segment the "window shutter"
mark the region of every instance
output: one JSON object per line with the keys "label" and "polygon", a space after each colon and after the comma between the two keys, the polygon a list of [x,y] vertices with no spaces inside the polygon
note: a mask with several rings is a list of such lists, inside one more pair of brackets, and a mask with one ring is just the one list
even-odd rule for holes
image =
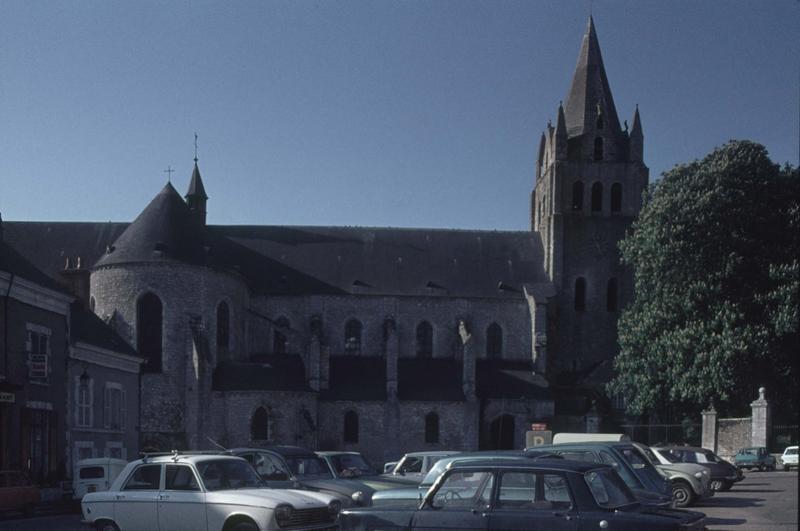
{"label": "window shutter", "polygon": [[126,390],[122,388],[121,393],[120,415],[120,419],[119,421],[121,430],[125,430],[126,424]]}
{"label": "window shutter", "polygon": [[111,389],[107,387],[104,390],[104,427],[109,429],[110,425],[111,409],[110,410],[111,403],[111,399],[110,395]]}

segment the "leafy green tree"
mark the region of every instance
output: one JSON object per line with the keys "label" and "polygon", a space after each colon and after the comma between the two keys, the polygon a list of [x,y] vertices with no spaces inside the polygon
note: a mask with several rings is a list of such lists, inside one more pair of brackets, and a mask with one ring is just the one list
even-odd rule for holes
{"label": "leafy green tree", "polygon": [[800,285],[800,183],[797,169],[772,163],[764,146],[748,141],[732,141],[700,160],[673,168],[648,187],[640,216],[620,246],[624,263],[633,267],[635,278],[635,299],[618,320],[620,352],[615,361],[615,376],[608,391],[625,395],[630,413],[695,413],[713,401],[718,409],[741,412],[756,397],[759,386],[766,386],[776,414],[797,415],[798,363],[798,313]]}

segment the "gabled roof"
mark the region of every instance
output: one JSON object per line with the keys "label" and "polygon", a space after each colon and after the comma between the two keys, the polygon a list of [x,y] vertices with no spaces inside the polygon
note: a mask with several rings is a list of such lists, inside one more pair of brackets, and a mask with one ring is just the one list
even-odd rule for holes
{"label": "gabled roof", "polygon": [[12,246],[4,240],[0,240],[0,271],[4,271],[12,274],[51,290],[65,294],[70,294],[66,288],[44,273]]}
{"label": "gabled roof", "polygon": [[139,358],[143,357],[124,340],[107,324],[99,317],[87,309],[79,302],[71,304],[70,318],[70,332],[72,340],[82,342],[116,352]]}
{"label": "gabled roof", "polygon": [[587,130],[593,129],[592,125],[596,115],[597,104],[603,109],[604,120],[613,133],[619,133],[621,129],[609,84],[606,74],[592,17],[590,17],[582,44],[565,107],[565,113],[568,136],[573,137],[581,135]]}

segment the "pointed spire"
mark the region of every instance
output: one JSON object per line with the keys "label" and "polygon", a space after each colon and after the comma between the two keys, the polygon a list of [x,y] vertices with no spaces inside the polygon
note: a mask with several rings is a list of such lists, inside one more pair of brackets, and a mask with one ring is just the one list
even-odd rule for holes
{"label": "pointed spire", "polygon": [[604,121],[613,134],[617,134],[621,132],[618,118],[603,62],[593,20],[590,15],[572,81],[565,108],[567,130],[570,137],[581,135],[588,131],[592,131],[596,122],[598,111],[602,112]]}
{"label": "pointed spire", "polygon": [[558,108],[556,129],[555,130],[555,149],[554,158],[557,160],[565,160],[567,156],[567,144],[568,138],[565,115],[562,102],[560,102]]}
{"label": "pointed spire", "polygon": [[637,103],[633,119],[633,124],[630,132],[629,147],[629,159],[633,161],[643,161],[643,135],[641,121]]}
{"label": "pointed spire", "polygon": [[196,156],[194,167],[189,187],[185,196],[186,201],[196,220],[204,226],[206,223],[206,208],[208,196],[207,196],[200,173]]}

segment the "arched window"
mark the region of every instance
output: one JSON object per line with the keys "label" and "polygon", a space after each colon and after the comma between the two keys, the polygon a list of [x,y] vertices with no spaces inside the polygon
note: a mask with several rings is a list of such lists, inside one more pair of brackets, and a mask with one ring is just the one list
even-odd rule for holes
{"label": "arched window", "polygon": [[607,289],[607,310],[610,312],[616,312],[618,305],[618,288],[617,281],[614,277],[608,280]]}
{"label": "arched window", "polygon": [[94,312],[95,310],[96,305],[96,301],[94,296],[91,296],[89,300],[89,305],[90,311]]}
{"label": "arched window", "polygon": [[574,309],[577,311],[585,311],[586,287],[586,283],[584,278],[580,277],[575,280],[574,301]]}
{"label": "arched window", "polygon": [[591,196],[591,210],[594,212],[600,212],[602,209],[602,204],[603,188],[601,182],[596,182],[592,185]]}
{"label": "arched window", "polygon": [[433,412],[426,414],[425,421],[425,443],[439,443],[439,418],[437,414]]}
{"label": "arched window", "polygon": [[582,210],[583,206],[583,201],[584,187],[582,181],[577,181],[573,183],[572,192],[572,209],[577,211],[578,210]]}
{"label": "arched window", "polygon": [[431,357],[433,349],[433,330],[431,325],[425,320],[418,324],[416,330],[417,352],[417,357]]}
{"label": "arched window", "polygon": [[229,345],[230,315],[228,304],[223,301],[217,306],[216,321],[216,343],[218,348],[224,349],[228,349]]}
{"label": "arched window", "polygon": [[593,157],[594,161],[603,161],[603,137],[596,137],[594,141],[594,150]]}
{"label": "arched window", "polygon": [[622,205],[622,185],[619,183],[613,183],[611,187],[611,212],[620,212]]}
{"label": "arched window", "polygon": [[154,293],[147,293],[137,302],[137,348],[147,361],[142,370],[146,372],[160,372],[162,368],[162,357],[163,309],[160,299]]}
{"label": "arched window", "polygon": [[347,411],[344,416],[344,434],[343,438],[345,443],[359,443],[359,419],[357,413],[353,411]]}
{"label": "arched window", "polygon": [[290,328],[290,323],[286,317],[279,317],[276,322],[275,328],[273,332],[273,354],[283,354],[287,353],[288,347],[288,341],[287,336],[283,333]]}
{"label": "arched window", "polygon": [[502,357],[503,340],[502,329],[497,323],[493,323],[487,328],[486,339],[486,353],[488,358],[498,358]]}
{"label": "arched window", "polygon": [[349,352],[360,352],[362,335],[362,323],[356,319],[350,319],[345,326],[345,350]]}
{"label": "arched window", "polygon": [[271,440],[270,425],[270,417],[268,411],[263,407],[258,407],[251,420],[251,440]]}

